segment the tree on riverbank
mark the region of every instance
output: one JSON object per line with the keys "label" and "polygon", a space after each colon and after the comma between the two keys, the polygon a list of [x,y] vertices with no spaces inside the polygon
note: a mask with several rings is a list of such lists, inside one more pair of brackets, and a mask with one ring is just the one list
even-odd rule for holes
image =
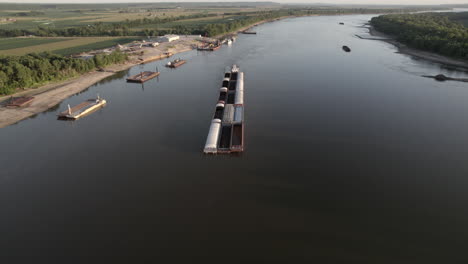
{"label": "tree on riverbank", "polygon": [[80,74],[85,73],[97,68],[116,63],[120,63],[127,60],[127,55],[117,51],[107,55],[101,54],[97,55],[92,59],[86,60],[66,57],[46,52],[38,54],[30,54],[22,56],[0,56],[0,94],[4,95],[14,93],[17,88],[29,88],[52,81],[62,80]]}
{"label": "tree on riverbank", "polygon": [[468,12],[462,13],[434,13],[386,15],[372,18],[371,23],[377,30],[395,36],[397,40],[411,47],[461,59],[468,60],[468,28],[462,24],[454,21],[468,18]]}

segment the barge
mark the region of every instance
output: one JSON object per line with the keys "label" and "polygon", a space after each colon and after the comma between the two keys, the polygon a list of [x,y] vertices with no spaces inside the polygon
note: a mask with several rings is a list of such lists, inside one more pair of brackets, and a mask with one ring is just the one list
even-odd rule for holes
{"label": "barge", "polygon": [[176,60],[169,62],[166,64],[166,67],[172,68],[176,68],[186,63],[186,60],[176,59]]}
{"label": "barge", "polygon": [[258,34],[254,31],[242,31],[243,34]]}
{"label": "barge", "polygon": [[128,83],[129,82],[143,83],[160,75],[160,72],[158,71],[154,72],[150,71],[145,71],[138,74],[131,76],[126,79]]}
{"label": "barge", "polygon": [[106,100],[99,97],[99,95],[94,99],[90,99],[77,105],[71,108],[68,104],[68,109],[58,114],[59,119],[68,119],[75,120],[96,110],[106,105]]}
{"label": "barge", "polygon": [[208,44],[208,43],[205,45],[201,46],[197,46],[197,50],[202,51],[215,51],[221,48],[221,44],[219,42],[216,44],[210,44],[212,43]]}
{"label": "barge", "polygon": [[225,72],[222,82],[222,87],[219,91],[219,95],[218,99],[206,142],[203,152],[207,154],[237,153],[244,151],[244,79],[243,74],[235,64],[230,71]]}
{"label": "barge", "polygon": [[8,107],[21,107],[26,105],[30,103],[34,100],[34,97],[30,97],[22,96],[21,97],[17,97],[13,98],[13,96],[6,105]]}

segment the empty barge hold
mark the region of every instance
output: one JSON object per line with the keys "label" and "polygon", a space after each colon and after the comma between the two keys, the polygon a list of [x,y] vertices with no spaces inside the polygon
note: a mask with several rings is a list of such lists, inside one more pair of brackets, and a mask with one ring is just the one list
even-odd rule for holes
{"label": "empty barge hold", "polygon": [[223,153],[229,153],[242,152],[244,149],[244,108],[243,104],[244,86],[244,76],[237,66],[233,65],[231,71],[224,73],[223,82],[223,86],[220,90],[218,101],[212,121],[204,149],[204,153],[210,154]]}
{"label": "empty barge hold", "polygon": [[166,67],[172,68],[176,68],[186,63],[186,60],[176,59],[176,60],[169,62],[166,64]]}
{"label": "empty barge hold", "polygon": [[30,103],[34,100],[34,97],[30,97],[22,96],[23,97],[18,97],[14,98],[12,97],[6,105],[8,107],[21,107],[26,105]]}
{"label": "empty barge hold", "polygon": [[241,123],[239,124],[234,124],[232,130],[232,139],[230,151],[233,152],[242,152],[243,150],[243,139],[244,137],[243,132],[244,134],[243,128],[243,124]]}
{"label": "empty barge hold", "polygon": [[58,114],[59,119],[70,119],[75,120],[100,108],[106,105],[106,100],[102,99],[98,95],[96,99],[90,99],[77,105],[73,107],[68,106],[68,110],[66,110]]}
{"label": "empty barge hold", "polygon": [[142,83],[154,78],[160,75],[160,73],[159,71],[153,72],[149,71],[145,71],[135,75],[131,76],[126,79],[128,81],[126,82],[131,82]]}

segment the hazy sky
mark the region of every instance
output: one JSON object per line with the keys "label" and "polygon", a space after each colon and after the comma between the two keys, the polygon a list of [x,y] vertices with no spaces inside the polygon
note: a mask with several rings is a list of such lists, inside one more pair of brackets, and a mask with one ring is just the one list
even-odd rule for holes
{"label": "hazy sky", "polygon": [[[420,4],[455,4],[468,3],[468,0],[280,0],[272,2],[291,3],[326,3],[349,4],[405,4],[409,5]],[[0,2],[19,3],[78,3],[105,3],[146,2],[252,2],[254,1],[238,0],[231,0],[227,1],[219,0],[161,0],[157,1],[151,0],[138,0],[134,1],[128,0],[83,0],[81,1],[65,0],[0,0]],[[259,1],[267,1],[265,0],[256,0]]]}

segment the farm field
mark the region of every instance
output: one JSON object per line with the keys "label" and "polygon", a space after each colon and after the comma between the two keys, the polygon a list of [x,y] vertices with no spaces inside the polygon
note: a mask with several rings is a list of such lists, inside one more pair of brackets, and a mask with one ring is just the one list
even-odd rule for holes
{"label": "farm field", "polygon": [[[0,55],[22,55],[35,52],[41,52],[48,51],[63,55],[68,55],[98,49],[107,48],[117,44],[123,44],[128,43],[134,40],[141,39],[141,37],[83,37],[61,38],[43,38],[35,37],[33,38],[16,38],[0,39]],[[16,48],[11,48],[15,43],[19,43],[23,46]]]}
{"label": "farm field", "polygon": [[17,49],[27,47],[40,45],[45,44],[50,44],[56,42],[60,42],[65,40],[68,38],[23,38],[19,37],[21,38],[0,38],[0,54],[1,54],[3,50]]}

